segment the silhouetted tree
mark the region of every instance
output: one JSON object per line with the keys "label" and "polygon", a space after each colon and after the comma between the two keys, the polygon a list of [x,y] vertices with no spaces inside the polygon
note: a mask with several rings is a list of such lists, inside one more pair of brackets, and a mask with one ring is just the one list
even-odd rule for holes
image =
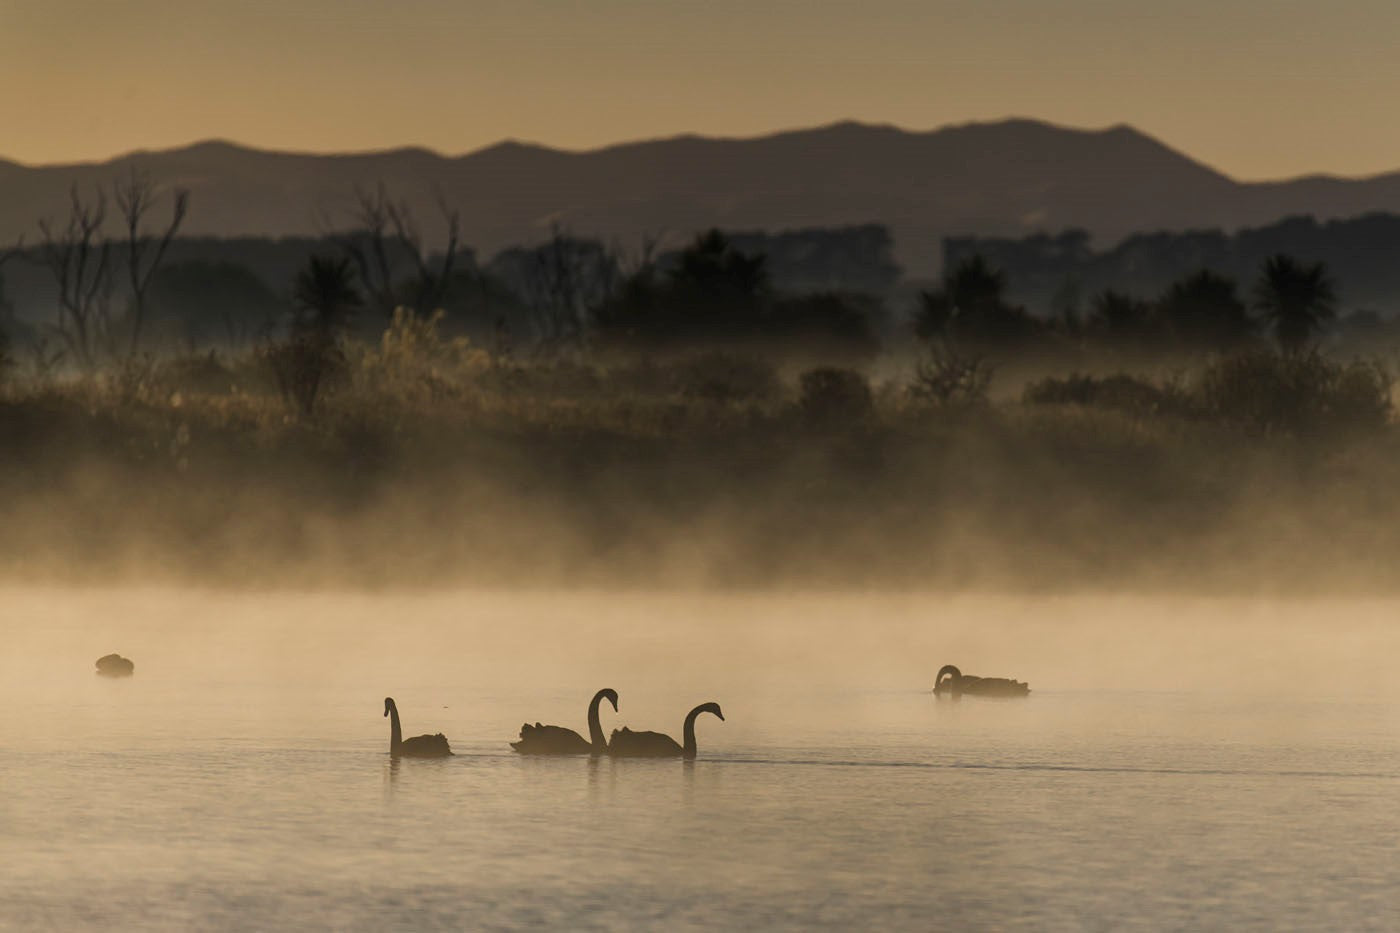
{"label": "silhouetted tree", "polygon": [[687,318],[688,330],[711,336],[729,337],[746,336],[757,330],[757,316],[767,289],[765,258],[761,255],[748,255],[736,249],[721,231],[713,229],[698,237],[691,246],[680,254],[676,267],[669,274],[672,299]]}
{"label": "silhouetted tree", "polygon": [[328,379],[345,367],[345,359],[339,339],[356,312],[363,307],[364,301],[355,284],[355,275],[350,258],[313,255],[297,276],[293,289],[294,309],[291,331],[285,340],[268,344],[261,351],[272,371],[283,398],[309,418],[314,412],[317,401]]}
{"label": "silhouetted tree", "polygon": [[751,256],[735,249],[722,232],[710,229],[677,256],[673,267],[663,273],[647,256],[630,275],[626,275],[610,297],[595,307],[592,316],[600,338],[606,341],[626,341],[657,345],[697,341],[722,342],[747,339],[762,336],[762,315],[769,297],[763,256]]}
{"label": "silhouetted tree", "polygon": [[1183,345],[1195,349],[1223,350],[1240,345],[1253,333],[1254,325],[1238,295],[1233,281],[1206,268],[1171,285],[1161,300],[1159,310],[1174,335]]}
{"label": "silhouetted tree", "polygon": [[915,319],[916,334],[925,339],[947,337],[987,345],[1005,344],[1023,340],[1041,328],[1022,308],[1008,304],[1004,299],[1005,277],[978,254],[961,261],[946,274],[941,290],[922,293]]}
{"label": "silhouetted tree", "polygon": [[46,218],[38,222],[42,241],[39,248],[39,259],[51,274],[57,290],[58,312],[55,328],[67,351],[78,364],[89,371],[95,368],[99,354],[110,349],[111,327],[110,308],[112,289],[111,243],[103,234],[107,207],[106,194],[99,187],[91,201],[83,200],[75,184],[70,190],[69,216],[63,227],[56,227]]}
{"label": "silhouetted tree", "polygon": [[1145,342],[1156,330],[1153,306],[1148,302],[1127,294],[1111,290],[1105,290],[1093,298],[1086,328],[1090,336],[1105,343],[1123,345]]}
{"label": "silhouetted tree", "polygon": [[[368,304],[388,320],[396,307],[407,306],[422,315],[441,307],[450,283],[457,256],[461,214],[439,197],[438,205],[445,227],[445,250],[436,257],[428,257],[414,217],[406,201],[394,201],[381,183],[372,191],[356,188],[357,206],[354,217],[356,230],[337,236],[368,294]],[[406,278],[399,273],[405,261],[413,268]]]}
{"label": "silhouetted tree", "polygon": [[297,330],[314,332],[328,336],[336,336],[342,333],[353,317],[364,305],[364,299],[355,284],[355,273],[348,258],[313,255],[297,276],[293,290],[293,298],[298,315],[294,323]]}
{"label": "silhouetted tree", "polygon": [[599,241],[572,236],[561,226],[553,225],[549,239],[535,247],[520,247],[504,251],[492,260],[491,269],[505,279],[517,292],[531,311],[532,325],[540,347],[547,350],[577,344],[583,339],[589,309],[605,301],[615,292],[622,277],[617,257]]}
{"label": "silhouetted tree", "polygon": [[1282,350],[1287,353],[1295,353],[1303,349],[1324,324],[1335,317],[1335,292],[1324,263],[1304,264],[1285,254],[1276,254],[1265,260],[1255,287],[1255,306],[1263,313],[1265,321],[1271,326]]}
{"label": "silhouetted tree", "polygon": [[187,212],[189,195],[186,189],[178,188],[173,191],[172,218],[158,241],[142,230],[144,219],[154,205],[156,189],[148,177],[133,167],[128,177],[113,183],[114,196],[126,230],[126,262],[130,291],[130,336],[127,356],[134,356],[140,344],[145,318],[147,293],[153,276],[159,268],[173,239],[178,231]]}

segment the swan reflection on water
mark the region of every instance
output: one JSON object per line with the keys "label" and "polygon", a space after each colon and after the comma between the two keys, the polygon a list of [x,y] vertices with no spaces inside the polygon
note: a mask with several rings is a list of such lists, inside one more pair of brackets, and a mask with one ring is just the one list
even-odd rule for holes
{"label": "swan reflection on water", "polygon": [[938,697],[946,695],[956,699],[963,695],[991,697],[1023,697],[1028,695],[1030,689],[1027,683],[1008,678],[963,675],[956,666],[950,664],[942,666],[937,675],[933,692]]}

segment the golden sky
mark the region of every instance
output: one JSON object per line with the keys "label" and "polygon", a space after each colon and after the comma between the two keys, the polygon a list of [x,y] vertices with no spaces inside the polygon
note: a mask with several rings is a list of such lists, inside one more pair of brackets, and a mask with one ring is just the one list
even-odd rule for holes
{"label": "golden sky", "polygon": [[851,118],[924,130],[951,123],[1022,115],[1083,128],[1128,123],[1237,178],[1253,180],[1319,172],[1353,175],[1400,169],[1400,0],[944,0],[590,0],[303,0],[0,0],[0,156],[29,163],[99,159],[138,148],[162,148],[215,137],[268,148],[338,152],[420,144],[453,155],[511,137],[570,149],[680,133],[745,136]]}

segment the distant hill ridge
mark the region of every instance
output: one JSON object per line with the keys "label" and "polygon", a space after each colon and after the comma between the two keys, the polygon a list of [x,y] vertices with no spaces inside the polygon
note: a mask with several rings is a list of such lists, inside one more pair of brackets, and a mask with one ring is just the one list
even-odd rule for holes
{"label": "distant hill ridge", "polygon": [[631,246],[647,236],[685,237],[706,227],[777,230],[877,222],[891,227],[900,261],[914,275],[935,269],[943,235],[1013,236],[1078,227],[1090,231],[1102,245],[1137,231],[1259,225],[1296,213],[1326,219],[1400,209],[1400,172],[1354,180],[1315,175],[1281,182],[1238,182],[1125,125],[1084,131],[1016,119],[951,126],[926,132],[852,122],[749,138],[712,138],[689,135],[572,152],[508,140],[462,156],[444,156],[421,147],[346,154],[288,153],[253,149],[217,139],[171,150],[134,152],[100,163],[35,166],[0,161],[0,242],[33,232],[38,218],[63,214],[69,187],[90,188],[138,166],[160,183],[190,187],[193,201],[184,232],[193,235],[313,235],[348,222],[354,187],[381,183],[413,207],[426,236],[435,233],[437,191],[462,212],[463,240],[484,254],[544,237],[552,223]]}

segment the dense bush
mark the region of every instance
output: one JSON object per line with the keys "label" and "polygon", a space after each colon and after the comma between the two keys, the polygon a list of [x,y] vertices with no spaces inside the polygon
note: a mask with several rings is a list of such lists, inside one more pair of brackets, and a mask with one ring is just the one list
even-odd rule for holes
{"label": "dense bush", "polygon": [[1023,401],[1029,404],[1071,404],[1108,409],[1140,416],[1187,413],[1190,409],[1190,401],[1179,387],[1171,384],[1157,385],[1135,376],[1121,373],[1107,376],[1074,374],[1064,377],[1048,377],[1029,384],[1023,392]]}
{"label": "dense bush", "polygon": [[800,395],[799,406],[806,417],[815,423],[849,422],[865,419],[873,413],[874,402],[868,379],[862,374],[854,370],[832,367],[818,367],[802,373],[800,380]]}
{"label": "dense bush", "polygon": [[1203,414],[1260,433],[1310,433],[1378,428],[1386,423],[1391,411],[1391,376],[1378,364],[1360,361],[1345,363],[1330,361],[1317,353],[1287,354],[1259,351],[1237,355],[1212,363],[1203,371],[1194,394]]}
{"label": "dense bush", "polygon": [[760,401],[776,397],[780,390],[780,382],[776,371],[772,365],[758,357],[729,352],[715,351],[685,358],[678,363],[675,370],[675,379],[681,395],[719,402]]}
{"label": "dense bush", "polygon": [[1317,353],[1279,353],[1261,350],[1231,355],[1208,364],[1189,388],[1174,383],[1156,384],[1124,373],[1103,377],[1077,374],[1042,379],[1026,387],[1022,399],[1029,404],[1070,404],[1119,411],[1137,416],[1178,415],[1220,422],[1259,434],[1315,434],[1377,429],[1387,423],[1391,412],[1391,376],[1378,364],[1360,361],[1345,363],[1331,361]]}

